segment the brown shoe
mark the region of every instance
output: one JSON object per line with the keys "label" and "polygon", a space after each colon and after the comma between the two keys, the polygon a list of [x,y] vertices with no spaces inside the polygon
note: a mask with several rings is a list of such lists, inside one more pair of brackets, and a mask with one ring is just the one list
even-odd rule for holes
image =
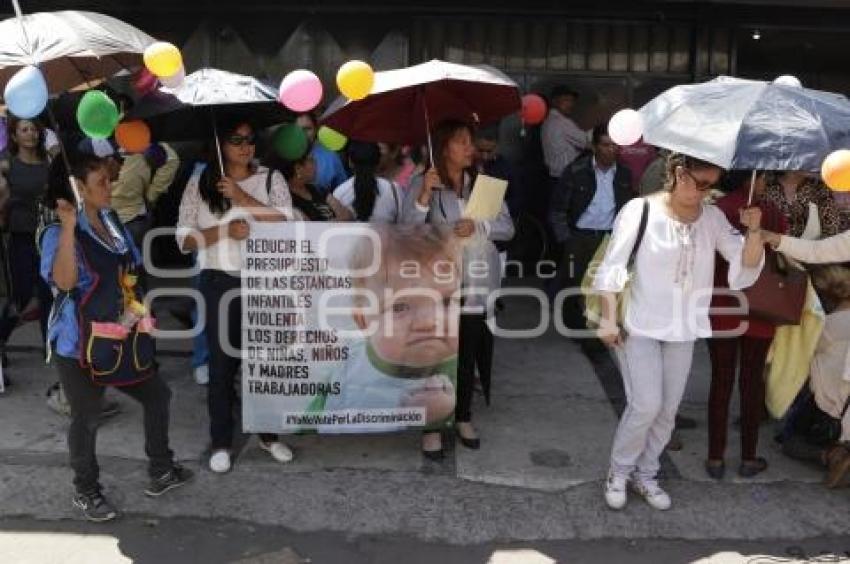
{"label": "brown shoe", "polygon": [[828,470],[825,485],[829,488],[835,488],[850,485],[850,452],[844,445],[831,448],[826,457],[828,461]]}

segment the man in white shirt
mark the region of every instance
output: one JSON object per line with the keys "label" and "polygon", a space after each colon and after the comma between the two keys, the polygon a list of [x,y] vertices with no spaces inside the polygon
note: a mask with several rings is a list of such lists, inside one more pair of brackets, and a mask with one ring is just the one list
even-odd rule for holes
{"label": "man in white shirt", "polygon": [[556,180],[560,178],[566,167],[574,161],[587,146],[587,133],[582,131],[570,117],[578,99],[578,93],[563,86],[557,86],[551,94],[551,106],[542,127],[541,138],[544,160],[549,172],[550,177]]}

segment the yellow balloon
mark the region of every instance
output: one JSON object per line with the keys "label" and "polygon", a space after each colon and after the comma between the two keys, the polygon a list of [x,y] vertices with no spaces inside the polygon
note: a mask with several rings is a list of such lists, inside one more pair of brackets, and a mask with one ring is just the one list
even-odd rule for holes
{"label": "yellow balloon", "polygon": [[170,43],[164,42],[158,42],[149,46],[145,51],[143,57],[145,65],[150,72],[160,78],[173,76],[180,71],[183,65],[182,56],[180,51],[177,47]]}
{"label": "yellow balloon", "polygon": [[837,191],[850,191],[850,150],[844,149],[832,152],[823,162],[821,172],[824,181],[830,189]]}
{"label": "yellow balloon", "polygon": [[348,62],[341,66],[337,74],[337,84],[341,93],[351,100],[361,100],[369,95],[374,85],[374,72],[370,65],[362,61],[353,60]]}

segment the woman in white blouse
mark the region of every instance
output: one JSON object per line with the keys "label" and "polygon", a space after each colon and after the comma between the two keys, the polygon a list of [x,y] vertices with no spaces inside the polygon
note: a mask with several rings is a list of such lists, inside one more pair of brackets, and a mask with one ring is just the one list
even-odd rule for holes
{"label": "woman in white blouse", "polygon": [[[221,176],[218,161],[210,162],[199,176],[194,176],[188,183],[180,205],[176,237],[182,252],[198,252],[198,262],[201,268],[200,289],[203,296],[207,322],[206,331],[209,353],[208,404],[212,450],[209,464],[212,471],[222,473],[230,470],[236,398],[234,381],[241,359],[227,354],[224,339],[237,350],[241,349],[241,301],[238,297],[228,301],[226,313],[220,313],[220,305],[230,291],[241,289],[241,242],[248,237],[252,223],[256,221],[282,221],[292,218],[291,200],[287,186],[281,174],[256,165],[254,161],[256,138],[253,128],[248,123],[236,122],[232,124],[219,124],[219,135],[225,175]],[[260,446],[281,463],[292,460],[291,450],[273,434],[260,434]]]}
{"label": "woman in white blouse", "polygon": [[[720,210],[704,203],[705,194],[718,182],[721,170],[714,165],[679,154],[671,154],[667,161],[665,190],[645,199],[634,199],[622,209],[616,220],[610,245],[595,278],[594,287],[602,299],[602,318],[598,335],[605,344],[616,349],[620,362],[627,399],[627,404],[614,438],[605,500],[612,509],[625,507],[627,481],[654,508],[664,510],[671,506],[671,499],[658,485],[659,458],[672,433],[676,414],[689,376],[695,339],[712,336],[708,313],[713,284],[715,252],[719,252],[729,263],[729,287],[736,290],[752,285],[759,275],[763,262],[763,243],[758,235],[761,216],[759,208],[742,209],[742,223],[750,230],[745,238],[734,229]],[[648,204],[645,231],[631,269],[628,303],[623,327],[619,327],[615,312],[616,295],[625,289],[631,253],[636,241],[646,200]]]}
{"label": "woman in white blouse", "polygon": [[377,170],[381,157],[378,144],[351,140],[348,147],[348,155],[353,171],[353,176],[333,191],[333,198],[348,210],[354,221],[384,223],[398,223],[401,215],[401,198],[398,187],[394,182],[378,176]]}

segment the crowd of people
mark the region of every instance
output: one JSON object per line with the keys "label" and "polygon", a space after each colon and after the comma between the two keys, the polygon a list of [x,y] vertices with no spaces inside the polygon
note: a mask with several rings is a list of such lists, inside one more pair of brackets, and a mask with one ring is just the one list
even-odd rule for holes
{"label": "crowd of people", "polygon": [[[513,161],[500,153],[498,127],[483,128],[459,120],[434,124],[430,147],[350,140],[341,153],[317,143],[318,121],[312,113],[297,118],[310,146],[298,159],[285,159],[263,150],[265,133],[242,118],[223,120],[217,126],[218,144],[173,146],[156,142],[145,153],[125,155],[113,140],[63,139],[67,154],[58,154],[56,136],[36,120],[7,119],[9,146],[0,162],[7,300],[0,316],[0,348],[22,321],[39,319],[47,359],[57,368],[47,403],[70,418],[68,447],[76,491],[74,502],[91,521],[112,520],[119,512],[102,493],[95,450],[97,427],[105,414],[116,413],[115,403],[104,401],[104,387],[90,378],[94,373],[144,406],[145,450],[150,460],[149,496],[157,496],[192,479],[192,471],[176,464],[168,442],[169,385],[158,374],[151,333],[154,320],[139,304],[149,283],[141,252],[158,252],[154,260],[193,260],[204,266],[195,283],[204,297],[206,329],[193,343],[192,369],[197,384],[206,386],[212,473],[230,472],[238,427],[235,383],[241,360],[222,344],[241,342],[241,300],[226,299],[240,290],[241,246],[256,221],[346,221],[447,226],[463,241],[463,287],[471,291],[461,307],[454,434],[461,445],[478,450],[483,445],[471,416],[476,377],[489,381],[496,343],[489,322],[488,296],[501,286],[504,256],[523,216],[544,224],[559,263],[551,293],[580,286],[589,273],[600,298],[601,318],[591,323],[580,295],[567,298],[559,314],[570,330],[592,330],[619,360],[628,403],[614,437],[604,498],[612,509],[623,509],[629,485],[655,509],[670,508],[671,498],[658,484],[659,458],[670,442],[691,367],[695,341],[708,340],[712,369],[705,470],[712,478],[723,479],[726,459],[727,427],[734,380],[740,391],[741,454],[738,475],[752,477],[766,470],[769,462],[758,454],[759,428],[765,418],[765,365],[777,324],[748,314],[721,315],[693,295],[711,296],[713,289],[742,290],[758,280],[768,255],[778,252],[810,266],[815,286],[829,311],[811,368],[810,380],[783,421],[781,439],[787,455],[812,461],[827,468],[827,485],[847,485],[850,477],[850,383],[846,364],[850,343],[850,271],[838,263],[850,261],[849,224],[828,190],[817,177],[797,171],[761,171],[752,184],[718,166],[640,143],[618,148],[602,124],[586,132],[572,118],[577,92],[558,86],[549,95],[550,111],[539,129],[539,146]],[[509,181],[501,212],[483,222],[463,217],[478,173]],[[281,436],[261,433],[258,446],[282,464],[294,455]],[[172,249],[144,244],[145,234],[156,225],[177,226]],[[423,455],[429,460],[442,461],[445,435],[426,431],[421,437]],[[465,268],[474,258],[487,264],[486,276],[469,276]],[[136,318],[119,321],[122,302],[138,309]],[[715,292],[711,306],[727,306],[728,293]],[[744,321],[747,329],[732,337],[718,336]],[[80,362],[81,346],[88,347],[91,364]],[[199,311],[178,312],[190,325]],[[624,293],[629,295],[621,317],[616,306]],[[82,205],[78,209],[69,177],[76,186]],[[605,255],[591,271],[593,256]]]}

